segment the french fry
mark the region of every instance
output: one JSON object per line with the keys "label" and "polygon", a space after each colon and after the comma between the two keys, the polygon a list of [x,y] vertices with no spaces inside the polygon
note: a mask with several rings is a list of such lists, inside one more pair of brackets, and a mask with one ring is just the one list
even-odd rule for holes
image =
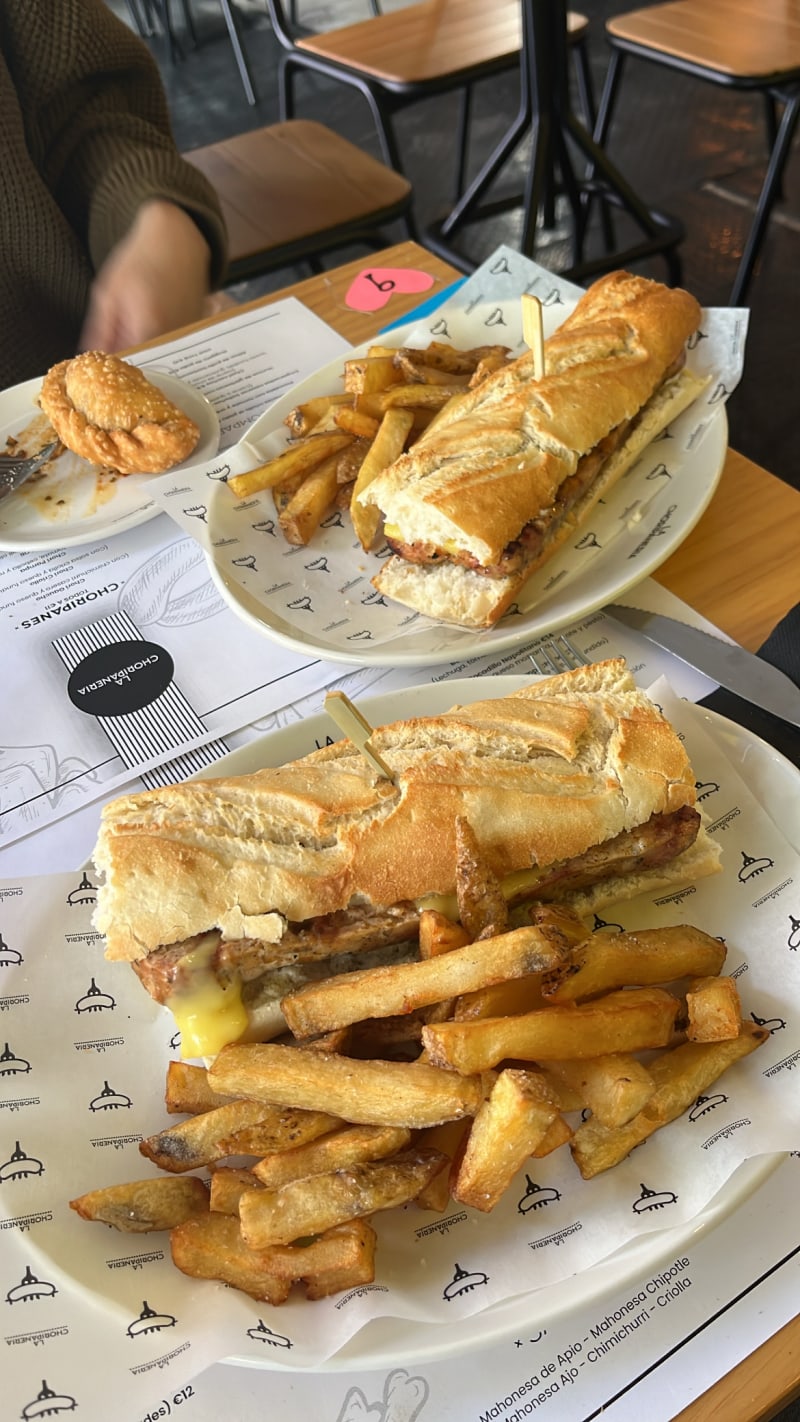
{"label": "french fry", "polygon": [[512,1016],[534,1011],[546,1006],[542,993],[543,974],[535,973],[509,981],[503,982],[459,996],[455,1002],[452,1017],[457,1021],[468,1021],[482,1018]]}
{"label": "french fry", "polygon": [[221,1138],[219,1142],[220,1158],[235,1155],[255,1155],[260,1157],[268,1153],[290,1149],[298,1145],[316,1140],[344,1124],[340,1119],[323,1112],[300,1111],[289,1108],[268,1108],[269,1113],[264,1119],[236,1130]]}
{"label": "french fry", "polygon": [[654,987],[615,993],[585,1004],[550,1007],[515,1017],[432,1024],[423,1028],[422,1039],[432,1064],[441,1067],[449,1067],[468,1076],[492,1067],[507,1059],[538,1061],[592,1057],[608,1051],[636,1051],[668,1045],[680,1003],[669,994]]}
{"label": "french fry", "polygon": [[496,350],[487,354],[481,358],[469,380],[469,388],[474,388],[503,366],[508,363],[508,351],[504,348],[497,348]]}
{"label": "french fry", "polygon": [[486,1212],[493,1210],[516,1173],[539,1144],[559,1114],[559,1103],[543,1078],[533,1071],[510,1069],[500,1073],[489,1097],[476,1116],[468,1137],[464,1153],[451,1184],[452,1196],[462,1203]]}
{"label": "french fry", "polygon": [[382,391],[403,380],[403,371],[397,367],[393,353],[369,355],[348,360],[344,364],[344,380],[345,390],[356,397]]}
{"label": "french fry", "polygon": [[544,984],[545,997],[552,1003],[565,1003],[630,985],[642,986],[666,983],[688,976],[707,976],[717,974],[723,966],[726,954],[725,945],[716,938],[690,926],[678,926],[625,933],[595,935],[573,949],[568,961],[557,968]]}
{"label": "french fry", "polygon": [[417,359],[408,351],[401,349],[396,354],[394,365],[407,382],[437,385],[450,385],[465,388],[470,378],[468,373],[459,374],[442,370],[432,365],[427,365],[422,361]]}
{"label": "french fry", "polygon": [[[408,411],[398,410],[385,413],[374,441],[360,468],[356,479],[351,502],[351,515],[355,531],[363,548],[369,550],[377,534],[380,518],[378,509],[366,507],[359,502],[359,496],[379,474],[401,454],[414,418]],[[374,399],[384,398],[375,395]]]}
{"label": "french fry", "polygon": [[195,1176],[179,1179],[167,1176],[155,1177],[94,1190],[68,1202],[72,1208],[85,1220],[100,1222],[127,1233],[144,1233],[167,1230],[195,1216],[209,1213],[209,1194],[203,1182]]}
{"label": "french fry", "polygon": [[[583,919],[566,904],[552,903],[533,903],[528,910],[529,921],[540,926],[550,926],[558,928],[568,943],[573,946],[586,941],[591,935]],[[513,903],[513,892],[510,901]]]}
{"label": "french fry", "polygon": [[385,412],[395,409],[422,408],[438,411],[454,397],[464,394],[464,387],[455,384],[439,385],[415,384],[409,385],[398,385],[370,397],[369,412],[376,409]]}
{"label": "french fry", "polygon": [[543,1158],[567,1143],[572,1137],[574,1133],[572,1128],[560,1114],[553,1120],[536,1146],[531,1153],[532,1158]]}
{"label": "french fry", "polygon": [[311,1110],[330,1109],[355,1124],[398,1125],[417,1129],[475,1113],[484,1095],[480,1078],[459,1077],[421,1062],[360,1061],[320,1052],[308,1052],[271,1044],[235,1044],[224,1047],[208,1073],[216,1088],[248,1096],[252,1093],[263,1101],[284,1102]]}
{"label": "french fry", "polygon": [[359,1164],[384,1158],[408,1146],[411,1132],[402,1127],[350,1126],[309,1143],[289,1150],[268,1155],[253,1166],[253,1174],[261,1184],[271,1189],[277,1189],[290,1181],[312,1175],[327,1174]]}
{"label": "french fry", "polygon": [[[261,1129],[258,1139],[262,1144],[256,1153],[262,1154],[268,1149],[278,1149],[281,1141],[289,1147],[339,1125],[338,1119],[321,1111],[310,1117],[298,1110],[271,1107],[260,1100],[236,1099],[223,1106],[207,1111],[145,1139],[139,1145],[139,1151],[161,1168],[172,1173],[183,1173],[212,1163],[234,1153],[241,1153],[242,1131],[259,1124]],[[231,1096],[243,1096],[238,1091]]]}
{"label": "french fry", "polygon": [[238,1216],[239,1204],[242,1195],[246,1190],[263,1188],[260,1181],[254,1176],[251,1170],[239,1167],[218,1166],[212,1170],[210,1180],[210,1209],[215,1212]]}
{"label": "french fry", "polygon": [[301,471],[292,475],[273,486],[271,492],[274,505],[279,518],[284,512],[307,477],[305,471]]}
{"label": "french fry", "polygon": [[653,1077],[643,1064],[629,1054],[618,1053],[598,1056],[587,1060],[549,1061],[549,1072],[575,1090],[591,1110],[594,1117],[603,1124],[611,1127],[624,1124],[642,1110],[656,1089]]}
{"label": "french fry", "polygon": [[230,1103],[231,1099],[213,1091],[208,1082],[206,1068],[181,1061],[169,1061],[167,1069],[165,1097],[167,1113],[195,1115]]}
{"label": "french fry", "polygon": [[[350,1220],[326,1230],[308,1243],[271,1246],[263,1255],[277,1276],[291,1280],[327,1278],[334,1273],[347,1273],[348,1279],[339,1287],[350,1287],[359,1282],[369,1282],[374,1275],[375,1231],[365,1218]],[[352,1277],[355,1271],[359,1272],[360,1278]],[[326,1292],[336,1291],[329,1288]]]}
{"label": "french fry", "polygon": [[[509,348],[502,346],[483,346],[462,350],[443,342],[433,341],[425,348],[402,347],[402,352],[416,362],[455,373],[470,373],[477,367],[481,360],[495,352],[501,351],[506,355],[510,355]],[[370,355],[390,355],[396,358],[399,353],[396,348],[375,345],[370,347]]]}
{"label": "french fry", "polygon": [[379,1017],[401,1014],[495,983],[545,969],[560,960],[562,949],[558,933],[531,925],[491,938],[486,938],[428,960],[357,971],[312,983],[282,999],[281,1009],[292,1032],[302,1038],[372,1016]]}
{"label": "french fry", "polygon": [[459,918],[472,940],[494,937],[505,932],[508,924],[508,907],[497,878],[480,853],[475,832],[464,815],[458,815],[455,820],[456,840],[456,893],[459,909]]}
{"label": "french fry", "polygon": [[333,1174],[312,1176],[290,1182],[279,1189],[245,1193],[240,1201],[241,1234],[249,1247],[258,1250],[277,1244],[290,1244],[296,1239],[319,1233],[336,1225],[408,1202],[441,1168],[443,1161],[440,1153],[416,1149],[404,1152],[390,1160],[363,1164]]}
{"label": "french fry", "polygon": [[337,473],[337,482],[340,486],[345,485],[352,485],[369,450],[371,442],[357,437],[350,445],[339,454],[336,467]]}
{"label": "french fry", "polygon": [[435,909],[425,909],[420,913],[419,926],[419,954],[423,961],[464,946],[470,941],[470,936],[462,926]]}
{"label": "french fry", "polygon": [[205,1217],[187,1221],[171,1231],[170,1244],[173,1263],[182,1272],[193,1278],[216,1280],[242,1291],[259,1301],[277,1305],[286,1301],[292,1286],[291,1278],[276,1276],[262,1257],[248,1249],[242,1237],[238,1218],[222,1213],[209,1213]]}
{"label": "french fry", "polygon": [[[312,1301],[374,1281],[375,1274],[375,1253],[377,1238],[375,1231],[365,1219],[356,1219],[331,1229],[307,1247],[318,1252],[312,1260],[297,1258],[296,1266],[302,1265],[306,1271],[302,1276],[307,1298]],[[334,1257],[329,1265],[320,1261],[329,1255]]]}
{"label": "french fry", "polygon": [[262,1102],[238,1099],[196,1116],[142,1140],[139,1145],[140,1153],[151,1160],[163,1170],[179,1174],[204,1166],[224,1157],[226,1151],[220,1147],[221,1139],[235,1131],[266,1116]]}
{"label": "french fry", "polygon": [[379,421],[372,416],[347,406],[342,406],[337,409],[334,417],[334,421],[338,428],[357,437],[372,440],[376,436],[379,426]]}
{"label": "french fry", "polygon": [[446,1209],[450,1196],[450,1170],[453,1160],[459,1153],[469,1128],[469,1121],[463,1120],[447,1122],[442,1125],[429,1128],[418,1135],[416,1143],[419,1147],[440,1151],[444,1159],[442,1168],[420,1191],[415,1200],[416,1207],[441,1213]]}
{"label": "french fry", "polygon": [[694,981],[687,987],[686,998],[688,1017],[687,1037],[691,1041],[709,1041],[726,1040],[738,1036],[741,1027],[742,1015],[738,991],[735,981],[729,977],[705,977]]}
{"label": "french fry", "polygon": [[352,394],[334,394],[315,397],[294,408],[283,421],[294,437],[301,437],[310,433],[334,409],[343,405],[352,405],[353,401]]}
{"label": "french fry", "polygon": [[578,1128],[570,1143],[571,1152],[583,1178],[587,1179],[614,1166],[659,1128],[677,1118],[729,1067],[764,1043],[769,1038],[769,1030],[743,1021],[741,1036],[726,1042],[686,1043],[654,1059],[648,1066],[657,1087],[645,1107],[627,1124],[613,1128],[603,1125],[592,1117]]}
{"label": "french fry", "polygon": [[248,497],[254,493],[270,488],[291,476],[301,472],[308,473],[330,456],[346,447],[354,437],[341,431],[321,434],[311,434],[251,471],[230,477],[226,483],[237,499]]}
{"label": "french fry", "polygon": [[338,488],[337,477],[338,454],[333,454],[305,477],[279,516],[279,522],[287,542],[296,546],[302,546],[308,543],[333,502]]}

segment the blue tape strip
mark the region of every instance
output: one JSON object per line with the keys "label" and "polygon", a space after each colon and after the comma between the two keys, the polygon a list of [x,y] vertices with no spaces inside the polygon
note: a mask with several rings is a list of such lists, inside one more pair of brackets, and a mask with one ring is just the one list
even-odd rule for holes
{"label": "blue tape strip", "polygon": [[381,328],[379,335],[398,327],[406,325],[433,312],[460,288],[468,280],[465,276],[441,290],[420,305],[393,322]]}

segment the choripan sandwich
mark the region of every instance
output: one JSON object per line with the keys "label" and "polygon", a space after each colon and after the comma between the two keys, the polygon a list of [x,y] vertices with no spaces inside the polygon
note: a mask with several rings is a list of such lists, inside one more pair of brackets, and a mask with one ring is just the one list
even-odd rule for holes
{"label": "choripan sandwich", "polygon": [[524,913],[531,902],[565,901],[581,912],[715,872],[718,856],[695,807],[695,778],[680,739],[620,661],[610,661],[530,684],[509,697],[456,707],[444,715],[398,722],[376,729],[371,740],[394,777],[380,778],[347,739],[297,761],[238,778],[199,781],[123,797],[105,807],[94,861],[103,878],[95,917],[111,959],[129,960],[152,997],[170,1007],[182,1028],[184,1055],[211,1055],[230,1039],[273,1034],[283,1026],[273,1004],[309,978],[373,962],[369,955],[392,949],[413,956],[422,908],[435,907],[455,918],[456,818],[465,817],[508,902]]}
{"label": "choripan sandwich", "polygon": [[532,352],[528,352],[446,406],[410,450],[379,474],[358,498],[382,513],[386,540],[394,551],[372,582],[380,592],[433,617],[472,627],[490,626],[511,606],[528,578],[577,531],[595,505],[636,460],[647,444],[696,398],[706,382],[685,367],[686,342],[699,326],[701,309],[692,295],[622,271],[596,281],[545,345],[544,375],[535,380]]}

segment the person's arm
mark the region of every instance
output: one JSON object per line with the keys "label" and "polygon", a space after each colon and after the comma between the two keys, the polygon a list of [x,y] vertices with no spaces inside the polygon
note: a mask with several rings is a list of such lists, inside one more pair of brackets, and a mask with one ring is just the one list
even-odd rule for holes
{"label": "person's arm", "polygon": [[80,342],[81,349],[96,349],[114,352],[195,321],[201,316],[209,288],[210,248],[197,225],[187,213],[170,202],[154,199],[142,205],[128,233],[112,251],[95,278]]}
{"label": "person's arm", "polygon": [[175,311],[184,316],[188,299],[218,282],[225,268],[226,234],[216,194],[200,173],[180,157],[172,137],[165,94],[158,70],[144,43],[110,12],[102,0],[3,0],[0,22],[3,48],[23,104],[28,147],[43,179],[86,248],[97,277],[89,319],[126,273],[142,293],[146,282],[155,281],[149,321],[166,298],[165,284],[175,285]]}

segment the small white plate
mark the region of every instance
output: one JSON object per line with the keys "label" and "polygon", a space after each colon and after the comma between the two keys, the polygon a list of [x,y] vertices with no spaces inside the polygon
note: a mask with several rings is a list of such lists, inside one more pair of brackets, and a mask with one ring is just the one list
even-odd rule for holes
{"label": "small white plate", "polygon": [[[0,550],[13,552],[42,551],[86,544],[121,533],[158,516],[163,510],[152,497],[151,486],[156,474],[133,474],[123,477],[99,469],[68,450],[0,503]],[[198,425],[201,439],[190,457],[176,468],[185,468],[213,457],[219,445],[219,421],[213,405],[192,385],[170,374],[147,368],[147,376],[166,396]],[[38,378],[0,392],[0,449],[11,434],[34,450],[47,442],[48,421],[36,402],[42,382]]]}
{"label": "small white plate", "polygon": [[[277,535],[269,540],[269,558],[262,560],[263,532],[254,536],[252,568],[242,556],[241,523],[234,526],[230,492],[217,482],[210,496],[209,525],[217,548],[209,559],[212,578],[231,608],[253,629],[294,650],[339,663],[382,666],[431,665],[501,652],[580,620],[650,575],[686,538],[706,508],[718,484],[727,451],[727,420],[723,406],[715,407],[702,441],[677,453],[678,439],[650,447],[573,538],[527,582],[516,605],[493,628],[470,631],[387,605],[371,587],[370,578],[380,565],[375,556],[362,553],[346,514],[328,518],[305,550],[291,547]],[[383,344],[421,346],[443,339],[461,347],[503,342],[517,355],[522,343],[519,301],[432,314],[427,320],[392,329],[376,339]],[[288,438],[282,422],[292,407],[312,397],[341,390],[343,356],[306,379],[264,413],[246,433],[245,442],[263,459],[281,451]],[[276,523],[271,494],[254,495],[249,524],[261,530]],[[561,304],[543,309],[546,336],[561,322],[573,306]],[[687,438],[687,423],[696,417],[688,410],[671,428]],[[370,342],[350,354],[365,354]]]}
{"label": "small white plate", "polygon": [[[774,1154],[745,1161],[700,1214],[680,1226],[640,1236],[594,1267],[543,1289],[509,1299],[453,1324],[429,1324],[390,1316],[373,1319],[318,1368],[321,1372],[372,1369],[403,1365],[410,1359],[420,1365],[452,1357],[509,1337],[522,1328],[541,1329],[641,1277],[668,1258],[685,1251],[700,1236],[734,1212],[772,1173],[784,1157]],[[699,706],[695,713],[704,720],[755,797],[768,809],[789,842],[800,851],[800,770],[749,730]],[[487,694],[506,696],[531,679],[508,676],[424,685],[364,700],[361,707],[371,724],[377,725],[403,717],[439,715],[455,703],[467,703]],[[239,749],[196,778],[246,774],[308,754],[328,738],[340,739],[328,716],[322,713],[273,732]],[[225,1360],[232,1364],[285,1371],[288,1366],[258,1347]]]}

